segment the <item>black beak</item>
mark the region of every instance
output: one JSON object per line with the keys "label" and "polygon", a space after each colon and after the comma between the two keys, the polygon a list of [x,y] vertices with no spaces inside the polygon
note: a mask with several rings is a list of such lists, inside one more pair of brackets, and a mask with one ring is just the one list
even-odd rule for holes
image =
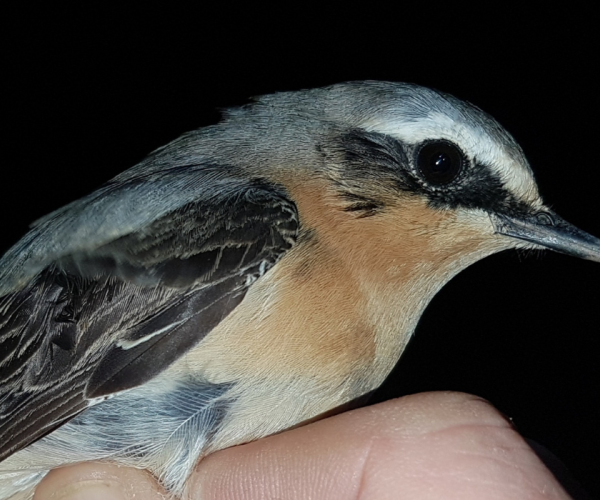
{"label": "black beak", "polygon": [[600,240],[577,228],[550,211],[543,211],[529,216],[521,217],[515,217],[495,213],[490,215],[496,233],[530,242],[561,253],[589,260],[600,262]]}

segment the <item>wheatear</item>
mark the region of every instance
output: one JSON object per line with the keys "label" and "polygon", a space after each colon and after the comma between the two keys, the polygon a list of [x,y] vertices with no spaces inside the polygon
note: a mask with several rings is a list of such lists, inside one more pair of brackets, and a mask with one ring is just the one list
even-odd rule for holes
{"label": "wheatear", "polygon": [[185,134],[89,195],[43,218],[0,260],[0,498],[29,498],[40,479],[53,467],[88,460],[106,460],[151,470],[171,493],[181,494],[186,479],[199,459],[216,450],[254,440],[318,417],[377,388],[397,362],[429,300],[452,276],[481,258],[509,248],[547,248],[600,262],[600,241],[566,223],[544,205],[522,150],[497,122],[477,108],[445,94],[414,85],[378,82],[353,82],[325,88],[264,96],[251,105],[228,111],[221,123]]}

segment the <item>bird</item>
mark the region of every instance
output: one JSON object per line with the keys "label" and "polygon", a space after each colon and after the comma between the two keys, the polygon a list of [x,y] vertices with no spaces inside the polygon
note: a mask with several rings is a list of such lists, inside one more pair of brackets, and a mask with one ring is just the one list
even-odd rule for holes
{"label": "bird", "polygon": [[170,494],[179,495],[198,461],[217,450],[249,442],[360,404],[381,384],[398,361],[430,299],[457,273],[486,256],[508,249],[549,249],[600,263],[600,241],[562,219],[543,202],[532,171],[520,146],[498,122],[474,105],[442,92],[406,82],[353,81],[320,88],[274,93],[225,111],[219,123],[186,133],[88,195],[34,222],[29,232],[0,258],[0,499],[30,499],[38,482],[53,468],[87,460],[101,460],[150,470]]}

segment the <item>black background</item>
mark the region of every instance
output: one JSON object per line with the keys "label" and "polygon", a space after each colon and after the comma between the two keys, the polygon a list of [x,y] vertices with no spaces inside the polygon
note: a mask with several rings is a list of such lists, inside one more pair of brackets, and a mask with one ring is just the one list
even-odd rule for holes
{"label": "black background", "polygon": [[[459,11],[434,7],[409,8],[396,3],[387,8],[366,2],[354,10],[340,3],[340,10],[302,7],[253,8],[243,12],[226,3],[218,10],[205,3],[192,10],[112,8],[91,2],[79,7],[33,7],[25,3],[4,16],[2,55],[2,158],[0,251],[4,251],[25,232],[30,221],[85,194],[183,132],[219,120],[217,108],[243,104],[249,96],[360,79],[408,81],[431,86],[473,102],[497,118],[519,141],[531,161],[544,199],[566,219],[593,234],[600,235],[600,174],[598,64],[600,43],[595,12],[573,4],[537,11],[506,7]],[[508,252],[487,259],[464,271],[440,292],[428,308],[400,365],[376,397],[382,399],[420,391],[457,389],[487,398],[514,421],[521,433],[545,445],[561,458],[589,493],[600,496],[598,448],[600,444],[599,368],[600,338],[600,265],[550,253],[524,255]]]}

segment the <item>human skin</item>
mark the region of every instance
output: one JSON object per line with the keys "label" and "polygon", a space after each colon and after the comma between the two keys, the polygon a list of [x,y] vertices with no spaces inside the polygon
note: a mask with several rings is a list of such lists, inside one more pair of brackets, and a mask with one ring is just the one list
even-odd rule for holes
{"label": "human skin", "polygon": [[[417,394],[348,412],[251,443],[217,452],[201,461],[188,484],[186,500],[263,500],[267,499],[380,500],[401,498],[405,500],[456,499],[465,500],[566,499],[570,497],[506,418],[484,400],[469,394],[439,392]],[[38,486],[34,500],[157,500],[166,498],[156,481],[146,472],[107,464],[89,463],[54,470]]]}

